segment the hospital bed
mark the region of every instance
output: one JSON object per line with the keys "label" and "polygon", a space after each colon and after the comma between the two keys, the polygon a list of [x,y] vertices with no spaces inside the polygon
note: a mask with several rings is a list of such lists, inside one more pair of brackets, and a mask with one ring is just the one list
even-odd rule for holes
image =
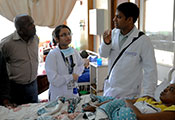
{"label": "hospital bed", "polygon": [[157,87],[155,91],[155,99],[159,101],[159,99],[160,101],[159,96],[162,90],[164,90],[169,84],[174,83],[175,83],[175,77],[173,77],[173,72],[175,71],[175,67],[173,67],[169,70],[168,74],[168,78],[166,81],[166,79],[160,83]]}
{"label": "hospital bed", "polygon": [[[88,94],[80,97],[82,98],[80,99],[76,98],[76,100],[70,100],[69,102],[65,102],[63,103],[59,100],[50,102],[27,104],[21,105],[14,109],[12,109],[10,110],[2,106],[0,106],[0,120],[35,120],[33,119],[40,120],[72,120],[70,119],[80,120],[84,119],[84,114],[87,114],[82,112],[81,112],[83,104],[88,102],[90,103],[92,102]],[[158,95],[154,97],[159,97],[158,94],[166,87],[170,84],[170,81],[172,81],[172,77],[173,73],[175,70],[175,68],[171,68],[168,75],[168,80],[161,83],[157,88],[155,92],[155,94]],[[74,112],[75,113],[67,113],[64,111],[68,111],[68,110],[70,103],[74,103],[73,106],[75,107]],[[95,115],[98,116],[96,117],[104,115],[103,113],[99,113]]]}

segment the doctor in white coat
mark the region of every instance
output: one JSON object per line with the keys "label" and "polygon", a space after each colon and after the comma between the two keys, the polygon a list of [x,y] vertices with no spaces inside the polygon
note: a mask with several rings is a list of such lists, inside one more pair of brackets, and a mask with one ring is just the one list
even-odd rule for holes
{"label": "doctor in white coat", "polygon": [[68,26],[64,25],[59,25],[61,26],[57,26],[54,31],[55,33],[55,39],[58,44],[58,46],[51,51],[49,53],[46,59],[45,67],[49,83],[50,83],[49,90],[49,96],[50,101],[52,101],[61,96],[68,98],[75,97],[75,96],[73,93],[73,88],[77,86],[76,85],[78,78],[82,73],[84,69],[84,62],[80,55],[78,51],[77,51],[71,47],[69,47],[69,45],[71,42],[71,38],[72,34],[70,29]]}
{"label": "doctor in white coat", "polygon": [[[157,84],[157,73],[156,62],[154,53],[154,49],[148,36],[144,35],[142,35],[134,42],[128,47],[120,58],[114,66],[108,79],[104,81],[104,96],[111,96],[120,98],[129,97],[135,97],[140,95],[153,97],[154,96],[154,92]],[[136,21],[139,15],[139,8],[135,4],[128,2],[126,2],[121,4],[117,7],[116,14],[116,15],[113,20],[116,28],[115,27],[112,31],[108,30],[104,32],[103,37],[104,40],[100,46],[99,50],[100,56],[108,58],[108,62],[109,68],[110,69],[113,63],[121,51],[132,41],[134,37],[138,37],[138,35],[140,31],[136,28],[134,24]],[[141,92],[141,85],[143,85],[142,91],[143,89],[142,95]]]}

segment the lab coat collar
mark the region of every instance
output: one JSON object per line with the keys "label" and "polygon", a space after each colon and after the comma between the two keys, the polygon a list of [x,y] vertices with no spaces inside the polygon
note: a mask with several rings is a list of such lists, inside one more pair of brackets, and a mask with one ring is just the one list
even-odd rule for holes
{"label": "lab coat collar", "polygon": [[135,37],[138,37],[139,30],[134,26],[133,31],[128,37],[124,44],[123,45],[120,50],[121,51],[128,45],[130,44]]}

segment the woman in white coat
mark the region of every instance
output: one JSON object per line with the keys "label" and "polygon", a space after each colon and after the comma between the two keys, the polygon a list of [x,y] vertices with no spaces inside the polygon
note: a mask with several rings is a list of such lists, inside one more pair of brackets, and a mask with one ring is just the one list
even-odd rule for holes
{"label": "woman in white coat", "polygon": [[57,97],[62,96],[66,97],[67,98],[75,97],[73,93],[73,88],[76,87],[76,83],[78,79],[78,78],[82,73],[84,69],[84,62],[80,55],[78,51],[71,47],[69,47],[70,42],[71,44],[71,39],[72,35],[71,31],[69,27],[65,25],[60,25],[56,27],[54,31],[55,35],[55,39],[58,44],[57,47],[50,51],[46,59],[45,67],[49,83],[50,83],[49,90],[49,99],[52,101],[56,99]]}
{"label": "woman in white coat", "polygon": [[[143,82],[143,96],[149,96],[153,97],[154,96],[154,92],[157,84],[157,71],[155,58],[154,53],[154,49],[148,36],[144,35],[142,35],[134,42],[128,47],[114,66],[112,70],[108,80],[105,81],[104,92],[104,96],[111,96],[121,98],[126,97],[130,97],[139,96],[141,92],[141,85]],[[136,4],[131,3],[129,2],[125,2],[127,3],[123,3],[118,6],[116,11],[116,15],[113,20],[116,27],[112,31],[111,33],[111,30],[106,31],[103,36],[104,41],[101,45],[99,51],[100,55],[103,57],[108,57],[108,58],[109,70],[119,54],[125,47],[131,43],[134,38],[137,38],[140,31],[136,28],[134,24],[136,21],[139,15],[139,9]]]}

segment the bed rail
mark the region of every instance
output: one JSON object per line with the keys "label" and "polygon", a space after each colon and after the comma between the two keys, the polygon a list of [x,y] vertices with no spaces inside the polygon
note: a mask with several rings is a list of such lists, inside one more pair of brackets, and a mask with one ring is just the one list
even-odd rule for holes
{"label": "bed rail", "polygon": [[174,70],[175,72],[175,67],[173,67],[169,70],[168,77],[168,82],[171,82],[172,81],[172,77]]}

